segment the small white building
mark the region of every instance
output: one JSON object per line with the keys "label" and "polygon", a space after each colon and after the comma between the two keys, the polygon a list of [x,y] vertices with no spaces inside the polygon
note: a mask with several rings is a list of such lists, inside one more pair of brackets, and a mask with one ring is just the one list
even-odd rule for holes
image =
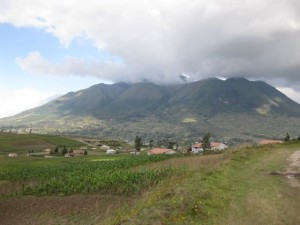
{"label": "small white building", "polygon": [[45,149],[42,151],[46,153],[44,154],[51,154],[51,151],[53,150],[49,149]]}
{"label": "small white building", "polygon": [[132,155],[139,155],[140,153],[141,152],[133,151],[129,153]]}
{"label": "small white building", "polygon": [[109,150],[110,148],[110,146],[104,145],[103,145],[99,148],[102,150]]}
{"label": "small white building", "polygon": [[116,154],[116,150],[110,149],[109,148],[106,152],[106,154]]}
{"label": "small white building", "polygon": [[[229,147],[225,144],[220,142],[210,142],[210,150],[215,151],[221,151]],[[193,145],[192,146],[192,153],[195,154],[200,153],[204,151],[202,147],[202,143],[197,143]]]}
{"label": "small white building", "polygon": [[63,156],[68,158],[70,157],[73,157],[73,154],[71,153],[67,153]]}
{"label": "small white building", "polygon": [[18,156],[17,153],[9,153],[8,157],[17,157]]}
{"label": "small white building", "polygon": [[192,152],[193,154],[197,154],[203,152],[202,144],[201,143],[197,143],[193,145],[192,146]]}

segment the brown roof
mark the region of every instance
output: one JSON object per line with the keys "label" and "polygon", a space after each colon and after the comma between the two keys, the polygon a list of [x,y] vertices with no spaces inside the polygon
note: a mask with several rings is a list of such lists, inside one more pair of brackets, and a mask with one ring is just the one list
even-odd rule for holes
{"label": "brown roof", "polygon": [[159,148],[155,148],[148,151],[149,154],[164,154],[170,151],[171,151],[171,149]]}
{"label": "brown roof", "polygon": [[197,143],[191,146],[194,148],[202,148],[202,143]]}
{"label": "brown roof", "polygon": [[278,140],[271,140],[266,139],[259,141],[259,144],[273,144],[282,143],[282,141]]}

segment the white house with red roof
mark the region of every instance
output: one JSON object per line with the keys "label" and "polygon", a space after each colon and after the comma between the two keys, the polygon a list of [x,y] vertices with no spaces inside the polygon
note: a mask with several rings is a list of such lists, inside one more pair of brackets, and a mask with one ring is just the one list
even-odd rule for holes
{"label": "white house with red roof", "polygon": [[[225,144],[220,142],[210,142],[210,146],[211,146],[210,150],[219,151],[221,151],[229,147]],[[196,154],[199,153],[200,153],[204,151],[202,147],[202,143],[196,143],[192,145],[192,153]]]}
{"label": "white house with red roof", "polygon": [[203,152],[202,143],[196,143],[192,145],[192,153],[196,154],[199,153]]}

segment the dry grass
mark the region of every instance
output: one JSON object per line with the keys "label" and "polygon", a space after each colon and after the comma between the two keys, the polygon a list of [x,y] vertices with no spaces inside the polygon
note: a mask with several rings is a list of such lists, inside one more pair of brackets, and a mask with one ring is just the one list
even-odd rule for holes
{"label": "dry grass", "polygon": [[[149,165],[147,167],[155,168],[163,166],[181,169],[184,168],[184,172],[179,176],[171,177],[160,185],[145,194],[135,207],[124,211],[108,224],[128,225],[143,224],[179,225],[183,224],[192,225],[200,225],[204,224],[213,225],[251,225],[256,224],[261,225],[266,224],[285,225],[283,224],[296,225],[300,224],[300,218],[297,213],[300,207],[300,189],[290,187],[284,177],[269,176],[269,172],[284,169],[287,163],[286,159],[296,149],[286,146],[282,148],[277,146],[247,147],[241,149],[233,149],[224,154],[217,155],[195,156],[180,158],[176,158],[166,161]],[[139,167],[134,169],[143,169]]]}
{"label": "dry grass", "polygon": [[300,147],[296,145],[279,147],[278,146],[246,147],[242,149],[233,149],[221,154],[211,155],[179,157],[172,158],[168,160],[135,167],[133,170],[143,170],[165,168],[172,168],[175,172],[158,184],[148,188],[140,195],[135,195],[130,198],[121,196],[117,197],[110,195],[105,196],[92,194],[88,195],[75,195],[64,197],[57,196],[39,197],[27,197],[4,199],[0,201],[0,212],[1,224],[24,224],[65,224],[134,225],[138,224],[149,225],[203,225],[261,225],[265,224],[284,225],[296,225],[300,224],[299,210],[300,206],[300,189],[290,187],[285,177],[268,175],[273,171],[285,171],[288,162],[287,157]]}

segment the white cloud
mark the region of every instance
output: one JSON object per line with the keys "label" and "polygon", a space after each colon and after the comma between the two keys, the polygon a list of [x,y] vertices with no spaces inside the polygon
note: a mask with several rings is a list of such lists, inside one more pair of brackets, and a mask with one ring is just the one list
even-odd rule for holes
{"label": "white cloud", "polygon": [[120,56],[123,60],[123,66],[116,64],[108,64],[101,62],[87,62],[81,59],[67,58],[58,65],[53,65],[40,55],[31,53],[23,59],[23,69],[32,72],[39,72],[44,73],[46,69],[54,67],[50,72],[63,75],[89,75],[116,81],[125,80],[138,81],[146,78],[153,81],[170,82],[183,72],[190,74],[193,79],[198,79],[213,76],[228,76],[237,75],[262,79],[269,81],[275,78],[280,82],[284,81],[289,85],[299,86],[300,51],[299,4],[296,0],[285,1],[281,0],[202,0],[194,1],[176,0],[146,0],[142,1],[130,0],[117,0],[113,1],[99,0],[87,0],[83,2],[78,0],[53,0],[49,1],[27,0],[1,0],[0,7],[0,22],[5,22],[20,26],[31,26],[43,29],[57,37],[63,45],[67,46],[74,38],[82,36],[92,40],[93,44],[99,48],[105,48],[113,55]]}
{"label": "white cloud", "polygon": [[300,104],[300,92],[295,90],[292,88],[282,88],[278,87],[277,89],[281,92],[283,93],[291,99]]}
{"label": "white cloud", "polygon": [[11,116],[26,110],[29,109],[39,106],[46,103],[47,102],[53,97],[53,93],[40,92],[40,91],[33,89],[25,88],[17,90],[5,90],[5,88],[1,88],[0,93],[0,106],[1,104],[0,118],[5,117]]}
{"label": "white cloud", "polygon": [[25,71],[29,71],[34,74],[39,75],[53,75],[57,76],[74,75],[85,77],[88,76],[100,77],[103,79],[109,79],[113,75],[117,79],[121,80],[123,77],[116,77],[119,73],[121,76],[124,66],[121,62],[105,61],[86,61],[85,59],[68,56],[65,57],[63,62],[59,63],[53,63],[44,58],[38,51],[34,51],[36,52],[31,52],[26,56],[24,58],[18,57],[16,61],[21,68]]}

